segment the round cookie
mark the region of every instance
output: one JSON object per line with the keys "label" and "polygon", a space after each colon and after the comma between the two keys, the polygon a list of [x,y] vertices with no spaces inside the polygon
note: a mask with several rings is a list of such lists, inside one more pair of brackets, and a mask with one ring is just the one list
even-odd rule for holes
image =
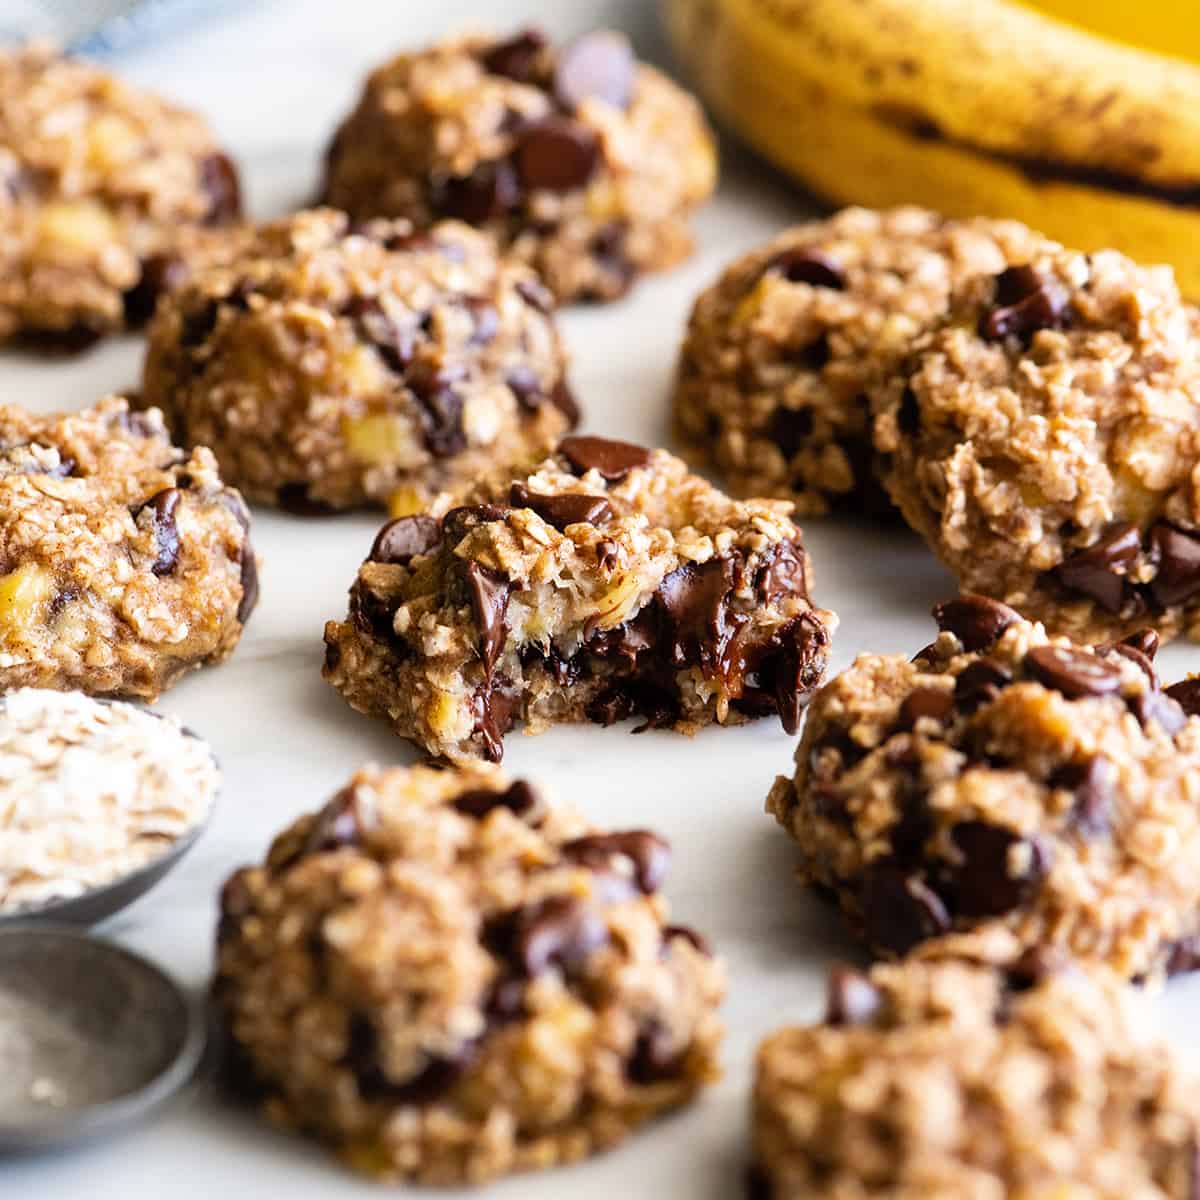
{"label": "round cookie", "polygon": [[91,65],[65,57],[42,44],[0,51],[0,341],[20,337],[50,348],[80,349],[104,334],[144,322],[152,312],[157,294],[180,276],[180,257],[210,252],[211,226],[227,225],[241,214],[237,171],[202,119],[130,86]]}
{"label": "round cookie", "polygon": [[1145,978],[1194,967],[1200,931],[1200,719],[1184,714],[1185,684],[1163,693],[1150,660],[1158,640],[1152,632],[1090,649],[1047,636],[1043,628],[984,596],[963,596],[936,609],[941,636],[914,659],[866,654],[816,694],[797,754],[795,778],[776,780],[767,807],[799,844],[803,879],[834,894],[856,930],[876,953],[902,956],[924,939],[986,935],[1010,957],[1035,948],[1086,962],[1100,962],[1126,978]]}
{"label": "round cookie", "polygon": [[124,398],[111,397],[79,413],[36,415],[16,406],[0,407],[0,693],[27,686],[154,699],[189,669],[226,658],[232,651],[258,598],[257,561],[249,540],[249,515],[239,493],[223,485],[211,452],[200,447],[189,455],[172,445],[159,412],[131,413]]}
{"label": "round cookie", "polygon": [[851,207],[824,221],[797,226],[734,262],[694,304],[681,354],[674,400],[676,428],[691,450],[720,469],[735,495],[792,498],[801,514],[822,514],[832,507],[891,508],[872,477],[869,391],[890,374],[920,334],[945,317],[951,293],[977,274],[993,275],[1051,244],[1016,221],[952,221],[916,207],[879,212]]}
{"label": "round cookie", "polygon": [[767,1039],[758,1050],[752,1117],[754,1156],[750,1200],[1003,1200],[1193,1200],[1197,1184],[1197,1145],[1200,1140],[1200,1089],[1169,1049],[1150,1038],[1136,998],[1104,974],[1043,971],[1031,963],[1003,973],[969,961],[912,961],[875,967],[868,976],[842,967],[831,972],[825,1018],[818,1024],[781,1030]]}
{"label": "round cookie", "polygon": [[232,260],[197,271],[161,305],[150,328],[141,403],[162,407],[181,441],[211,447],[225,475],[253,501],[305,512],[385,504],[395,515],[416,512],[439,491],[461,488],[487,469],[537,462],[578,416],[565,381],[566,358],[554,322],[550,298],[527,267],[497,256],[489,238],[453,221],[416,234],[407,222],[375,222],[353,227],[344,214],[325,209],[303,212],[262,228]]}
{"label": "round cookie", "polygon": [[357,217],[406,217],[422,227],[447,216],[484,227],[515,255],[535,267],[560,300],[611,300],[624,294],[638,274],[671,266],[691,253],[688,215],[712,193],[716,177],[716,146],[696,101],[661,73],[635,60],[628,42],[619,34],[598,31],[557,49],[533,29],[504,40],[479,35],[453,39],[418,52],[401,54],[372,72],[357,106],[338,131],[328,153],[323,200]]}
{"label": "round cookie", "polygon": [[1181,302],[1170,268],[1142,268],[1113,251],[1087,255],[1059,250],[1019,267],[963,285],[948,323],[923,341],[880,398],[875,434],[883,482],[907,519],[958,577],[962,587],[1004,601],[1059,632],[1090,641],[1121,636],[1150,625],[1163,636],[1200,635],[1200,354],[1196,314]]}
{"label": "round cookie", "polygon": [[529,783],[508,781],[496,768],[475,766],[461,770],[365,768],[318,814],[303,817],[276,839],[263,866],[237,871],[223,889],[214,1000],[231,1042],[234,1081],[264,1101],[268,1115],[330,1144],[349,1165],[380,1178],[438,1184],[481,1183],[507,1173],[574,1161],[614,1145],[642,1123],[688,1101],[717,1074],[723,971],[697,933],[670,924],[659,890],[669,866],[669,846],[647,830],[600,833],[570,807],[550,807]]}

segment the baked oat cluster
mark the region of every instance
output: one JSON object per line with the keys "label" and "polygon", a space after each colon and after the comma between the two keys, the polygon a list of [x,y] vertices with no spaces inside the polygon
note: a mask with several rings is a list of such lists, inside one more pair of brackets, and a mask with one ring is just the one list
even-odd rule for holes
{"label": "baked oat cluster", "polygon": [[1200,949],[1200,722],[1194,681],[1161,690],[1151,659],[1158,642],[1152,631],[1089,649],[1054,637],[1000,603],[970,594],[936,608],[940,637],[911,661],[896,656],[864,655],[816,695],[797,754],[795,779],[777,779],[767,807],[800,845],[802,876],[834,894],[863,939],[879,954],[902,955],[927,938],[949,938],[948,945],[990,945],[988,956],[1002,961],[1036,949],[1088,964],[1100,963],[1128,980],[1193,969]]}
{"label": "baked oat cluster", "polygon": [[326,625],[326,676],[359,711],[385,717],[396,731],[438,757],[500,759],[503,733],[520,721],[533,733],[555,723],[586,721],[608,724],[637,714],[645,725],[691,732],[712,721],[727,724],[776,713],[788,731],[796,732],[802,707],[823,676],[836,617],[810,602],[810,565],[799,534],[781,501],[732,501],[665,452],[594,437],[569,437],[532,474],[486,480],[456,508],[393,521],[383,527],[351,590],[349,616]]}
{"label": "baked oat cluster", "polygon": [[96,701],[80,693],[26,688],[0,696],[0,913],[8,914],[32,905],[76,896],[128,874],[157,859],[208,815],[216,797],[221,777],[210,748],[173,721],[120,702]]}
{"label": "baked oat cluster", "polygon": [[921,343],[880,398],[875,434],[884,484],[907,518],[968,589],[988,594],[1059,631],[1084,640],[1118,637],[1150,624],[1165,636],[1200,634],[1200,322],[1181,300],[1170,268],[1141,268],[1114,251],[1086,255],[1059,249],[1038,254],[1024,265],[962,285],[947,323]]}
{"label": "baked oat cluster", "polygon": [[188,454],[172,445],[159,412],[132,413],[125,399],[111,396],[90,409],[70,414],[35,415],[15,406],[0,407],[0,693],[24,686],[154,699],[188,670],[230,655],[257,600],[257,561],[249,540],[249,514],[239,494],[223,484],[211,453],[202,447]]}
{"label": "baked oat cluster", "polygon": [[671,266],[691,253],[688,217],[713,191],[716,174],[715,142],[694,99],[654,68],[636,61],[628,41],[619,33],[595,32],[556,48],[534,29],[504,40],[486,36],[457,37],[419,52],[401,54],[372,72],[358,105],[341,126],[329,150],[323,199],[357,218],[404,217],[423,227],[448,216],[488,229],[514,255],[535,267],[561,300],[610,300],[624,294],[638,274]]}
{"label": "baked oat cluster", "polygon": [[831,508],[888,509],[874,476],[871,440],[871,393],[893,374],[919,335],[945,318],[952,296],[965,280],[999,273],[1051,243],[1015,221],[952,220],[916,207],[880,212],[851,207],[826,220],[796,226],[733,263],[695,302],[680,359],[674,402],[676,427],[690,449],[717,466],[736,495],[791,498],[803,514],[822,514]]}
{"label": "baked oat cluster", "polygon": [[228,225],[241,215],[237,171],[202,119],[131,86],[94,67],[37,44],[0,51],[0,341],[21,337],[52,348],[78,349],[105,334],[144,322],[153,311],[157,294],[186,274],[186,261],[220,248],[211,227]]}
{"label": "baked oat cluster", "polygon": [[1182,1074],[1167,1048],[1148,1039],[1132,998],[1106,977],[1052,969],[1033,960],[1002,972],[968,961],[916,961],[875,967],[868,976],[842,967],[831,972],[824,1021],[777,1032],[759,1049],[753,1105],[755,1163],[749,1193],[753,1200],[868,1200],[1077,1200],[1192,1200],[1197,1188],[1197,1146],[1200,1142],[1200,1088]]}
{"label": "baked oat cluster", "polygon": [[600,832],[569,807],[549,806],[535,787],[482,765],[460,770],[365,768],[319,813],[301,818],[274,841],[264,865],[238,871],[222,890],[215,1001],[232,1046],[235,1077],[264,1101],[269,1116],[329,1143],[353,1167],[381,1178],[439,1184],[484,1182],[503,1174],[569,1162],[614,1145],[647,1120],[687,1102],[715,1075],[723,972],[698,933],[669,923],[661,889],[671,858],[666,841],[647,831]]}
{"label": "baked oat cluster", "polygon": [[232,259],[195,272],[160,308],[149,330],[142,403],[162,407],[180,441],[211,447],[226,476],[253,501],[307,513],[375,504],[400,515],[418,511],[440,490],[461,488],[487,469],[529,467],[538,461],[578,416],[565,380],[566,357],[555,327],[550,296],[526,266],[498,257],[489,238],[456,222],[444,222],[418,234],[407,221],[377,221],[354,226],[343,213],[327,209],[303,212],[264,227]]}

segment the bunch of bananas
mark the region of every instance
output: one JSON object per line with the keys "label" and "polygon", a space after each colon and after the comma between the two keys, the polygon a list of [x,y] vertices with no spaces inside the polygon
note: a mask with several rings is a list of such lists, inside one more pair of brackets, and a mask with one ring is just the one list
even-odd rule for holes
{"label": "bunch of bananas", "polygon": [[1195,0],[1143,0],[1134,18],[1127,0],[762,0],[664,0],[670,33],[677,52],[718,115],[760,151],[829,202],[884,208],[910,202],[955,215],[1013,216],[1068,244],[1086,249],[1115,247],[1142,261],[1172,263],[1185,294],[1200,299],[1200,13]]}

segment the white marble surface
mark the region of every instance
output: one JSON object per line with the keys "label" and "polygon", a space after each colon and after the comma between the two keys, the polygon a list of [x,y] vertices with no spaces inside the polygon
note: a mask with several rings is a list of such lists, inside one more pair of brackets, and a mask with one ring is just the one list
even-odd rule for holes
{"label": "white marble surface", "polygon": [[[669,891],[678,919],[708,931],[730,967],[724,1080],[688,1112],[652,1128],[608,1155],[576,1168],[496,1184],[494,1195],[525,1200],[737,1196],[753,1045],[775,1025],[817,1013],[825,964],[856,953],[834,917],[794,885],[790,844],[761,810],[770,779],[790,766],[791,740],[767,722],[733,730],[710,729],[692,741],[662,732],[631,737],[627,728],[560,730],[538,739],[509,738],[507,767],[536,776],[608,825],[652,824],[671,838],[677,854]],[[326,797],[361,761],[408,762],[412,753],[376,724],[352,713],[319,677],[322,621],[344,611],[345,592],[378,524],[367,516],[310,521],[256,512],[256,541],[264,557],[261,604],[239,649],[226,665],[191,676],[161,702],[212,741],[226,769],[226,789],[213,828],[175,875],[103,931],[163,964],[199,995],[210,971],[216,888],[234,866],[259,856],[276,830]],[[660,52],[652,0],[530,2],[264,0],[231,17],[121,60],[122,71],[206,113],[243,164],[255,215],[275,216],[312,194],[322,147],[367,67],[390,50],[466,24],[513,25],[531,16],[558,33],[607,21],[628,28],[648,54]],[[345,1174],[323,1154],[218,1103],[204,1084],[160,1117],[121,1139],[53,1157],[0,1163],[0,1195],[33,1200],[250,1200],[372,1196],[380,1190]],[[728,259],[807,211],[805,201],[766,170],[729,153],[719,198],[698,218],[699,253],[680,270],[648,281],[620,305],[567,314],[563,325],[575,356],[574,379],[590,429],[653,444],[666,437],[666,400],[678,338],[692,297]],[[911,653],[930,639],[929,606],[949,590],[948,579],[913,537],[888,529],[810,521],[805,535],[816,564],[818,600],[841,613],[835,666],[868,649]],[[131,338],[74,361],[51,365],[0,355],[0,396],[38,408],[77,407],[138,380],[141,345]],[[1157,1012],[1179,1041],[1200,1043],[1189,1018],[1200,983],[1176,983]],[[1200,650],[1172,646],[1162,657],[1168,678],[1200,668]]]}

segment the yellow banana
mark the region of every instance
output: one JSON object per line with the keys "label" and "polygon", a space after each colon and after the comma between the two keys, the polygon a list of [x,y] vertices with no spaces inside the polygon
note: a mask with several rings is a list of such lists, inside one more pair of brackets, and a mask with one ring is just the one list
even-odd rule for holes
{"label": "yellow banana", "polygon": [[1025,5],[1072,24],[1121,42],[1200,63],[1200,13],[1194,0],[1150,0],[1133,5],[1133,0],[1019,0]]}
{"label": "yellow banana", "polygon": [[668,27],[676,51],[719,116],[773,161],[831,202],[883,207],[909,202],[957,215],[1013,216],[1072,246],[1089,249],[1113,246],[1145,262],[1172,262],[1185,293],[1200,299],[1200,67],[1106,40],[1004,0],[664,0]]}

